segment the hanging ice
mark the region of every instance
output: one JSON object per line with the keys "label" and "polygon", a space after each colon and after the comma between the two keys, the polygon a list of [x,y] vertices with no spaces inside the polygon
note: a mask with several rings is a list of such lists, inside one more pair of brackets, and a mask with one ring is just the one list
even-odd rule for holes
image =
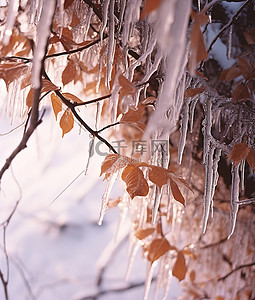
{"label": "hanging ice", "polygon": [[110,89],[111,74],[112,72],[113,63],[115,51],[115,40],[114,33],[115,35],[114,12],[114,8],[115,0],[111,0],[110,4],[109,13],[109,36],[107,46],[107,61],[106,80],[106,86]]}
{"label": "hanging ice", "polygon": [[19,0],[9,0],[8,9],[7,19],[6,23],[5,28],[3,39],[2,41],[3,45],[8,45],[9,43],[10,38],[12,34],[12,29],[15,22],[16,17],[18,10],[19,4]]}

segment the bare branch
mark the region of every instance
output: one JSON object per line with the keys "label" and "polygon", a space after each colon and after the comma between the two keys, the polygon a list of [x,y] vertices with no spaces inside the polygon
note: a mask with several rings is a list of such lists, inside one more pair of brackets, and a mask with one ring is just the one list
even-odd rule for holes
{"label": "bare branch", "polygon": [[101,97],[86,101],[82,103],[78,103],[76,102],[72,104],[76,107],[77,106],[84,106],[88,104],[96,103],[100,101],[104,100],[111,97],[111,94],[106,94],[108,95],[102,96]]}
{"label": "bare branch", "polygon": [[117,123],[110,124],[97,131],[99,133],[109,128],[120,124],[120,122],[115,122]]}
{"label": "bare branch", "polygon": [[255,264],[255,262],[251,262],[251,263],[241,265],[237,267],[228,273],[224,276],[219,278],[218,281],[224,280],[232,274],[237,271],[244,268],[254,266]]}

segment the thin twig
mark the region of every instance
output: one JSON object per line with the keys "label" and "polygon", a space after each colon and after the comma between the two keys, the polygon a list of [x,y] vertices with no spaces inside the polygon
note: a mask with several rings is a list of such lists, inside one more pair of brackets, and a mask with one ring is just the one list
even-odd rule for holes
{"label": "thin twig", "polygon": [[100,133],[105,130],[109,128],[120,124],[120,122],[115,122],[117,123],[110,124],[97,131],[97,133]]}
{"label": "thin twig", "polygon": [[82,103],[78,103],[76,102],[72,104],[76,107],[77,106],[81,106],[89,104],[96,103],[100,101],[104,100],[111,97],[111,94],[106,94],[108,95],[102,96],[101,97],[86,101]]}
{"label": "thin twig", "polygon": [[207,52],[211,52],[209,51],[213,48],[212,47],[217,40],[222,34],[222,33],[232,25],[237,18],[237,17],[248,3],[252,1],[253,0],[246,0],[243,4],[231,18],[229,22],[222,28],[213,40],[208,48]]}
{"label": "thin twig", "polygon": [[218,281],[224,280],[232,274],[237,271],[246,267],[250,267],[255,265],[255,262],[252,262],[247,264],[241,265],[239,266],[234,269],[222,277],[219,278]]}

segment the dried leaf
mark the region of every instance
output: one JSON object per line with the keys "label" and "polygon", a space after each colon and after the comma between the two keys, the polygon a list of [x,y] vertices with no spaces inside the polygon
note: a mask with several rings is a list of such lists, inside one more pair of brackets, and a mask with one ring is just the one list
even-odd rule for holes
{"label": "dried leaf", "polygon": [[124,180],[126,184],[127,190],[131,198],[132,199],[137,196],[145,196],[147,195],[149,191],[149,187],[147,182],[145,178],[144,177],[143,173],[138,167],[134,167],[129,173],[125,175],[125,179]]}
{"label": "dried leaf", "polygon": [[58,90],[60,89],[50,81],[46,79],[42,79],[42,86],[41,93],[46,92]]}
{"label": "dried leaf", "polygon": [[143,115],[145,106],[143,104],[139,104],[141,105],[138,105],[137,109],[135,110],[131,108],[123,115],[120,121],[120,123],[135,123],[139,122]]}
{"label": "dried leaf", "polygon": [[136,87],[125,77],[121,74],[120,74],[118,79],[121,87],[120,92],[121,98],[127,95],[135,95],[137,90],[136,91]]}
{"label": "dried leaf", "polygon": [[179,279],[179,281],[183,280],[185,278],[187,270],[185,259],[184,255],[182,251],[179,251],[177,257],[176,261],[173,267],[172,274],[174,276]]}
{"label": "dried leaf", "polygon": [[170,178],[170,186],[174,199],[184,205],[185,208],[185,200],[176,183],[173,179]]}
{"label": "dried leaf", "polygon": [[72,94],[67,92],[68,93],[62,93],[63,96],[69,100],[70,100],[77,103],[83,103],[83,101],[76,96]]}
{"label": "dried leaf", "polygon": [[105,158],[101,166],[101,171],[100,176],[104,174],[105,172],[107,176],[107,174],[109,170],[113,165],[120,157],[120,155],[118,154],[108,154]]}
{"label": "dried leaf", "polygon": [[57,117],[58,113],[62,111],[62,103],[60,99],[53,93],[52,92],[51,97],[52,107],[57,121]]}
{"label": "dried leaf", "polygon": [[64,5],[64,9],[66,9],[70,6],[71,6],[74,1],[75,0],[65,0]]}
{"label": "dried leaf", "polygon": [[242,74],[246,80],[250,78],[251,73],[251,69],[249,65],[245,59],[239,56],[238,58],[239,66],[240,70]]}
{"label": "dried leaf", "polygon": [[26,104],[28,108],[31,108],[33,103],[34,91],[34,90],[35,89],[31,88],[28,93],[26,99]]}
{"label": "dried leaf", "polygon": [[161,167],[155,166],[150,166],[149,169],[149,180],[157,185],[161,188],[162,186],[166,184],[169,179],[169,174],[167,170]]}
{"label": "dried leaf", "polygon": [[76,68],[76,64],[74,62],[69,60],[66,67],[63,72],[62,75],[62,82],[64,86],[72,81],[73,81],[77,71]]}
{"label": "dried leaf", "polygon": [[5,81],[7,89],[8,90],[10,83],[16,80],[22,76],[27,72],[28,68],[28,66],[27,65],[23,63],[11,62],[3,62],[5,63],[0,63],[0,78],[1,78]]}
{"label": "dried leaf", "polygon": [[70,25],[73,29],[74,28],[80,24],[80,20],[77,15],[75,11],[73,13],[72,20]]}
{"label": "dried leaf", "polygon": [[144,7],[141,13],[140,19],[143,19],[149,14],[153,11],[157,9],[160,5],[162,1],[163,0],[146,0]]}
{"label": "dried leaf", "polygon": [[239,144],[235,144],[232,150],[228,156],[228,158],[232,160],[234,164],[234,166],[238,165],[242,160],[246,158],[250,151],[250,149],[246,143],[237,143]]}
{"label": "dried leaf", "polygon": [[250,99],[250,95],[247,85],[243,83],[242,83],[238,85],[235,89],[232,94],[233,102],[235,103],[239,103],[237,102],[243,101],[247,99]]}
{"label": "dried leaf", "polygon": [[168,241],[165,237],[161,237],[163,238],[160,238],[153,240],[149,246],[148,251],[148,260],[152,263],[155,261],[167,252],[167,251],[172,250],[176,250],[176,248],[170,245]]}
{"label": "dried leaf", "polygon": [[255,173],[255,150],[254,150],[250,148],[250,150],[247,156],[247,161],[253,173],[254,171]]}
{"label": "dried leaf", "polygon": [[60,120],[60,126],[62,130],[62,138],[63,138],[65,134],[69,132],[73,128],[74,124],[74,120],[73,115],[69,108],[67,108],[62,116]]}
{"label": "dried leaf", "polygon": [[248,32],[244,32],[244,35],[246,40],[248,44],[253,45],[255,44],[255,29],[253,28],[249,28]]}
{"label": "dried leaf", "polygon": [[135,236],[139,239],[141,240],[147,237],[152,234],[155,230],[155,228],[151,228],[153,227],[150,228],[142,229],[136,232]]}
{"label": "dried leaf", "polygon": [[122,172],[121,178],[124,182],[126,177],[132,170],[133,170],[134,166],[128,165],[127,165]]}
{"label": "dried leaf", "polygon": [[197,88],[194,88],[186,89],[184,95],[185,98],[192,97],[193,97],[201,93],[205,90],[205,87],[201,87]]}
{"label": "dried leaf", "polygon": [[191,270],[189,277],[190,275],[190,281],[193,282],[195,281],[196,275],[195,271],[193,270]]}

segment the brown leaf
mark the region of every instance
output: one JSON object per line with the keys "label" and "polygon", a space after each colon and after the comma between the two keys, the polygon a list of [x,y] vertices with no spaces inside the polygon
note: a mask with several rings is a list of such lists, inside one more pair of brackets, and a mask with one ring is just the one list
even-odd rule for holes
{"label": "brown leaf", "polygon": [[16,80],[22,76],[25,75],[28,69],[28,67],[27,65],[23,63],[11,62],[3,62],[5,63],[0,63],[0,78],[2,78],[5,82],[7,89],[8,90],[10,83]]}
{"label": "brown leaf", "polygon": [[232,94],[233,102],[235,103],[239,103],[237,102],[243,101],[250,98],[250,95],[247,85],[243,83],[242,83],[238,85],[235,89]]}
{"label": "brown leaf", "polygon": [[165,237],[161,237],[163,238],[160,238],[153,240],[149,246],[148,251],[148,260],[152,263],[155,261],[167,252],[167,251],[172,250],[176,250],[176,248],[170,245],[168,241]]}
{"label": "brown leaf", "polygon": [[145,4],[141,13],[140,19],[143,19],[149,14],[153,11],[157,9],[160,5],[162,1],[163,0],[146,0]]}
{"label": "brown leaf", "polygon": [[62,130],[62,138],[63,138],[65,134],[69,132],[73,128],[74,124],[74,120],[73,115],[69,108],[67,108],[62,116],[60,120],[60,126]]}
{"label": "brown leaf", "polygon": [[187,270],[185,259],[184,255],[182,251],[179,251],[177,257],[176,261],[173,267],[172,274],[174,276],[179,279],[179,281],[183,280],[185,278]]}
{"label": "brown leaf", "polygon": [[247,156],[247,161],[253,173],[254,171],[255,173],[255,150],[254,150],[250,148],[250,150]]}
{"label": "brown leaf", "polygon": [[135,123],[139,122],[143,115],[145,106],[143,104],[139,104],[141,105],[138,105],[137,109],[135,110],[131,108],[123,115],[120,121],[120,123]]}
{"label": "brown leaf", "polygon": [[41,93],[46,92],[58,90],[60,89],[50,81],[46,79],[42,79],[42,86]]}
{"label": "brown leaf", "polygon": [[170,186],[174,199],[184,205],[185,208],[185,200],[176,183],[173,179],[170,178]]}
{"label": "brown leaf", "polygon": [[26,104],[28,108],[31,108],[33,103],[34,91],[34,90],[35,89],[31,88],[27,95],[26,100]]}
{"label": "brown leaf", "polygon": [[169,179],[169,174],[167,170],[161,167],[151,165],[149,168],[149,180],[157,185],[161,188],[162,186],[166,184]]}
{"label": "brown leaf", "polygon": [[248,32],[244,32],[244,35],[246,40],[248,44],[253,45],[255,44],[255,29],[251,28],[249,28]]}
{"label": "brown leaf", "polygon": [[120,74],[118,79],[119,81],[120,87],[121,85],[120,93],[121,97],[123,97],[127,95],[135,95],[137,90],[136,91],[136,87],[125,77],[121,74]]}
{"label": "brown leaf", "polygon": [[193,270],[191,270],[189,277],[190,275],[190,281],[193,282],[195,281],[196,275],[195,271]]}
{"label": "brown leaf", "polygon": [[52,107],[57,121],[57,117],[58,113],[62,111],[62,103],[60,99],[53,93],[52,92],[51,97]]}
{"label": "brown leaf", "polygon": [[194,88],[186,89],[184,95],[185,98],[192,97],[193,97],[201,93],[205,90],[205,87],[201,87],[197,88]]}
{"label": "brown leaf", "polygon": [[232,160],[234,164],[234,166],[238,165],[242,160],[246,158],[250,151],[250,149],[246,143],[237,143],[239,144],[235,144],[232,150],[228,156],[228,158]]}
{"label": "brown leaf", "polygon": [[128,165],[127,165],[122,172],[121,178],[124,182],[126,177],[132,170],[133,170],[134,166]]}
{"label": "brown leaf", "polygon": [[72,20],[70,25],[73,29],[74,28],[80,24],[80,20],[77,15],[75,11],[73,13]]}
{"label": "brown leaf", "polygon": [[72,94],[67,92],[68,93],[62,93],[63,96],[69,100],[70,100],[77,103],[83,103],[83,101],[76,96]]}
{"label": "brown leaf", "polygon": [[70,6],[71,6],[74,1],[75,0],[65,0],[64,5],[64,9],[66,9]]}
{"label": "brown leaf", "polygon": [[135,236],[139,239],[141,240],[147,237],[152,234],[155,230],[155,228],[151,228],[153,227],[150,228],[142,229],[136,232]]}
{"label": "brown leaf", "polygon": [[101,166],[101,171],[100,176],[104,174],[105,173],[107,174],[109,170],[120,157],[120,155],[118,154],[108,154],[105,158]]}
{"label": "brown leaf", "polygon": [[250,78],[251,72],[250,66],[249,65],[245,59],[239,56],[238,59],[239,67],[242,74],[246,80]]}
{"label": "brown leaf", "polygon": [[132,170],[125,175],[125,179],[124,180],[126,184],[127,190],[127,191],[132,199],[137,196],[145,196],[147,195],[149,191],[149,187],[147,182],[145,178],[144,177],[143,173],[138,167],[134,167]]}
{"label": "brown leaf", "polygon": [[73,81],[77,71],[76,68],[76,64],[74,62],[69,60],[66,67],[63,72],[62,75],[62,82],[64,86],[72,81]]}
{"label": "brown leaf", "polygon": [[118,205],[121,201],[122,200],[121,197],[117,197],[117,199],[110,199],[107,204],[108,209],[113,208],[118,206]]}

